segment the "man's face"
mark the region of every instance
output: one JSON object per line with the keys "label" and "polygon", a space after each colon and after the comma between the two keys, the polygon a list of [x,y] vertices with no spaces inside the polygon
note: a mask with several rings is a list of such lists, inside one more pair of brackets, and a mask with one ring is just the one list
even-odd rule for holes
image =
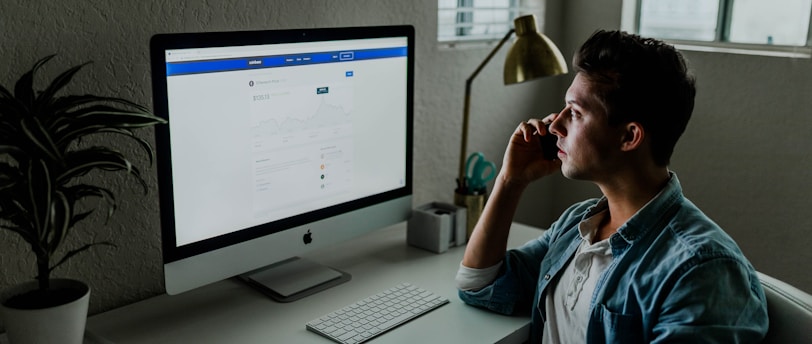
{"label": "man's face", "polygon": [[565,99],[566,104],[563,110],[557,115],[550,128],[552,133],[558,136],[559,158],[562,163],[562,174],[566,177],[572,179],[589,180],[598,182],[607,179],[621,162],[620,149],[622,137],[622,126],[615,127],[609,126],[606,112],[594,90],[597,85],[580,73],[576,76],[566,94]]}

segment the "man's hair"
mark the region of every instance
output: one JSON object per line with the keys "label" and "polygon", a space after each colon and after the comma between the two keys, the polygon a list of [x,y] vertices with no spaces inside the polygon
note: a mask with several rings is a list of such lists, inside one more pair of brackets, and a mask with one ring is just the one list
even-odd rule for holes
{"label": "man's hair", "polygon": [[677,141],[685,129],[693,111],[696,90],[694,78],[688,70],[684,58],[674,47],[658,40],[618,31],[606,31],[600,30],[593,34],[573,57],[574,69],[595,84],[598,97],[602,102],[607,114],[610,126],[634,122],[640,123],[649,135],[654,162],[661,166],[667,166]]}

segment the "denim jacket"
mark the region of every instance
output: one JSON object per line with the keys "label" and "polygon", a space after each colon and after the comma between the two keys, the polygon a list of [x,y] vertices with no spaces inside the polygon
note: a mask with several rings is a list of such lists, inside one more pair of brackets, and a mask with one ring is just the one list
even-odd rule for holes
{"label": "denim jacket", "polygon": [[[614,260],[601,275],[591,298],[586,343],[651,343],[674,342],[709,343],[759,343],[768,329],[766,300],[755,271],[732,239],[684,196],[676,175],[672,173],[669,183],[658,195],[624,224],[609,238]],[[478,291],[459,291],[460,298],[468,304],[505,314],[531,314],[531,343],[540,342],[545,320],[545,298],[582,241],[577,229],[581,221],[607,208],[606,199],[589,200],[573,205],[542,235],[520,247],[507,252],[500,275],[488,286]]]}

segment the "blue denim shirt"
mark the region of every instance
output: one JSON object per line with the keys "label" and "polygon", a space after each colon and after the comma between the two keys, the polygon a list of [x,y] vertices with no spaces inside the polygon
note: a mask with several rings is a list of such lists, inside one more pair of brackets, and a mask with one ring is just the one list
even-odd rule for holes
{"label": "blue denim shirt", "polygon": [[[586,343],[650,343],[673,342],[710,343],[759,343],[768,329],[766,300],[755,271],[732,239],[684,196],[676,175],[672,173],[669,183],[658,195],[623,225],[609,238],[614,260],[600,276],[591,299]],[[531,342],[540,342],[545,320],[545,298],[582,241],[577,229],[579,222],[607,208],[606,199],[589,200],[573,205],[542,235],[519,248],[507,251],[500,276],[488,286],[478,291],[460,291],[459,296],[465,303],[505,314],[531,314]]]}

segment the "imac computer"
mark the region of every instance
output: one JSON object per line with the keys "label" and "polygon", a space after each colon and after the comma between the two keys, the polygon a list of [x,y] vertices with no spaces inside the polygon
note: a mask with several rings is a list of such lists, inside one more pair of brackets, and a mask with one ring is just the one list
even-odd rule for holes
{"label": "imac computer", "polygon": [[238,276],[280,300],[292,300],[349,279],[347,274],[297,258],[306,252],[327,247],[377,229],[408,220],[412,205],[414,28],[405,26],[391,26],[165,34],[154,35],[150,43],[154,107],[156,114],[168,120],[168,125],[156,127],[156,147],[166,293],[175,294],[228,278]]}

